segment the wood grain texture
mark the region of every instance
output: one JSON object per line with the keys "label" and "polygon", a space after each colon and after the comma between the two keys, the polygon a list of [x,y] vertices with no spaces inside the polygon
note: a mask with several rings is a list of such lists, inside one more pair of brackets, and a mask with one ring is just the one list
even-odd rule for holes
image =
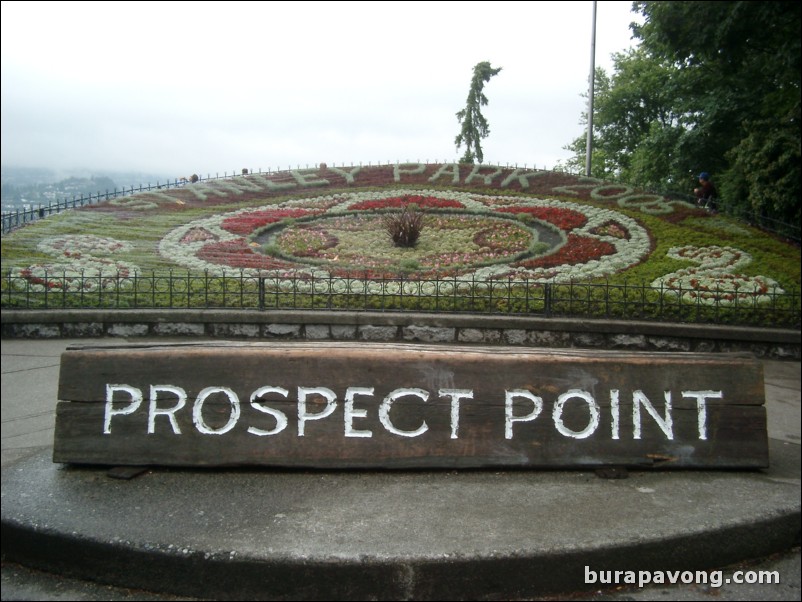
{"label": "wood grain texture", "polygon": [[[675,468],[759,468],[769,465],[762,363],[745,356],[548,350],[424,345],[341,343],[195,343],[70,348],[62,355],[54,451],[55,462],[124,465],[217,466],[253,465],[320,468],[587,467],[618,465]],[[142,401],[134,401],[129,391],[138,392]]]}

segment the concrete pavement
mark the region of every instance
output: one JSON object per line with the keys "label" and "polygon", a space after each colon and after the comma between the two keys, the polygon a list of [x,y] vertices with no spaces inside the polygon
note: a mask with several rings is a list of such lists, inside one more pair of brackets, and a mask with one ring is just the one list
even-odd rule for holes
{"label": "concrete pavement", "polygon": [[[150,470],[128,481],[107,478],[105,469],[65,467],[50,462],[60,354],[70,344],[109,344],[110,340],[2,340],[2,441],[3,599],[171,599],[175,596],[218,599],[517,599],[569,594],[586,599],[663,599],[668,594],[683,599],[799,599],[800,478],[800,363],[764,361],[771,468],[752,472],[700,471],[664,472],[631,471],[628,479],[601,479],[589,471],[442,471],[370,472],[238,470],[224,471]],[[697,583],[621,590],[588,578],[605,571],[709,570],[779,552],[783,554],[741,568],[778,567],[782,581],[774,586],[724,584],[719,588]],[[12,561],[48,569],[43,574]],[[117,586],[89,584],[87,579]]]}

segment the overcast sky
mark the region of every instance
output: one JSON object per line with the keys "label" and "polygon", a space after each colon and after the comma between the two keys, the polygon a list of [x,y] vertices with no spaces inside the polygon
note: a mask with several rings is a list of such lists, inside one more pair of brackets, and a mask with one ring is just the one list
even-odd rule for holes
{"label": "overcast sky", "polygon": [[[562,148],[584,132],[579,120],[584,109],[591,55],[592,2],[116,2],[3,2],[2,7],[2,161],[4,166],[141,170],[175,176],[312,165],[402,161],[452,161],[462,156],[453,143],[460,129],[455,113],[464,107],[474,65],[484,60],[503,70],[484,87],[490,103],[482,110],[490,126],[490,136],[482,142],[486,163],[514,163],[550,168],[571,155]],[[641,20],[628,1],[598,1],[595,64],[611,72],[611,54],[634,46],[629,23]]]}

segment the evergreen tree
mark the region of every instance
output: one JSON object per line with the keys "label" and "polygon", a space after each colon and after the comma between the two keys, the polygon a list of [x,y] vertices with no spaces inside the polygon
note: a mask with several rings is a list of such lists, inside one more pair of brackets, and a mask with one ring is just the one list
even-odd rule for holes
{"label": "evergreen tree", "polygon": [[488,136],[489,132],[488,124],[481,112],[481,106],[487,105],[488,101],[483,92],[484,84],[500,72],[501,68],[492,68],[489,62],[481,62],[474,67],[470,90],[467,98],[466,107],[456,114],[461,126],[461,130],[455,141],[457,149],[464,144],[466,148],[465,153],[460,160],[461,163],[483,162],[483,154],[480,141]]}

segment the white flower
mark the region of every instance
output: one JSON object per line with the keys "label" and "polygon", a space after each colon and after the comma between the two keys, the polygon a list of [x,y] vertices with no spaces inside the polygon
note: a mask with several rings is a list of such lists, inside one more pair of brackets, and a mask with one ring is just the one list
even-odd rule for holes
{"label": "white flower", "polygon": [[681,298],[687,302],[700,303],[708,305],[742,305],[770,301],[774,296],[785,292],[774,280],[761,275],[751,276],[735,273],[733,270],[743,268],[753,260],[748,253],[731,247],[710,246],[706,247],[685,246],[670,248],[666,256],[676,259],[692,261],[700,265],[696,268],[687,268],[678,270],[652,282],[651,286],[662,291],[667,295]]}
{"label": "white flower", "polygon": [[86,255],[97,256],[131,251],[132,246],[129,242],[90,234],[86,235],[63,235],[44,239],[36,246],[40,251],[59,257],[66,257]]}

